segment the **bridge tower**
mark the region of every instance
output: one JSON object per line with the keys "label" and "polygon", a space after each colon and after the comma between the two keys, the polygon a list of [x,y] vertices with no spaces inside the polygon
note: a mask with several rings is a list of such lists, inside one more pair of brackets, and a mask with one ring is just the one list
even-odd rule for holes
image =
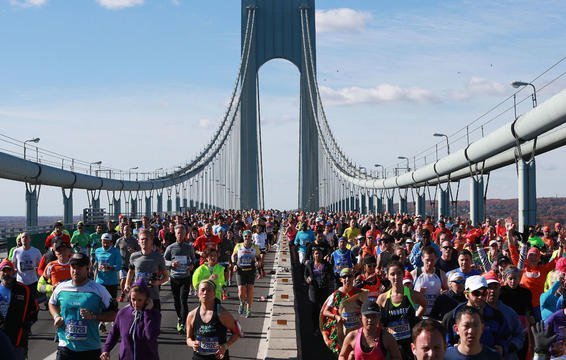
{"label": "bridge tower", "polygon": [[[259,208],[259,183],[257,97],[258,93],[257,82],[257,73],[261,66],[270,60],[277,58],[286,59],[298,67],[300,74],[300,88],[299,191],[298,205],[300,209],[311,210],[319,210],[318,136],[311,104],[307,77],[308,65],[304,61],[300,9],[308,9],[308,25],[311,36],[312,50],[312,60],[316,69],[315,25],[314,19],[315,0],[242,0],[242,50],[243,52],[249,6],[255,8],[255,18],[254,29],[245,81],[242,86],[240,111],[241,119],[240,172],[241,196],[240,205],[242,209]],[[316,99],[314,92],[311,98]]]}

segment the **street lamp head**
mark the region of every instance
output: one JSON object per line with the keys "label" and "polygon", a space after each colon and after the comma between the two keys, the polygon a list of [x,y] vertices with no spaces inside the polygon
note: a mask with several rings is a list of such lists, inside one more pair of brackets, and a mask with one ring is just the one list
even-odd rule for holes
{"label": "street lamp head", "polygon": [[97,161],[95,162],[90,163],[93,165],[101,165],[102,161]]}
{"label": "street lamp head", "polygon": [[520,81],[515,81],[510,84],[515,88],[519,88],[519,87],[531,85],[531,83]]}
{"label": "street lamp head", "polygon": [[37,137],[35,138],[24,141],[27,143],[28,142],[38,143],[40,140],[40,138]]}
{"label": "street lamp head", "polygon": [[438,137],[443,137],[447,136],[447,135],[440,133],[434,133],[433,136]]}
{"label": "street lamp head", "polygon": [[400,159],[405,160],[409,159],[407,157],[403,156],[399,156],[396,158]]}

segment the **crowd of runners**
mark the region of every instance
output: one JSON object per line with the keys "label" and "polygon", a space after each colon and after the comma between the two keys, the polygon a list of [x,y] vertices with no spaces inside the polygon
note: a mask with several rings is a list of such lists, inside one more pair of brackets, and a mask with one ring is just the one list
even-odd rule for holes
{"label": "crowd of runners", "polygon": [[[39,311],[48,311],[52,318],[58,359],[110,359],[111,350],[119,343],[118,359],[159,359],[157,338],[162,326],[160,293],[164,284],[169,284],[177,319],[176,328],[186,339],[186,345],[194,350],[192,359],[229,359],[229,349],[242,334],[238,319],[251,316],[254,310],[254,282],[265,275],[264,256],[276,242],[278,231],[284,232],[297,256],[293,271],[304,275],[304,283],[296,284],[296,290],[305,292],[312,306],[312,330],[339,359],[553,359],[566,357],[566,312],[564,298],[566,291],[566,232],[559,224],[518,229],[511,219],[489,219],[475,228],[467,220],[458,218],[436,219],[409,215],[268,211],[225,211],[221,212],[186,212],[181,215],[144,217],[137,222],[122,215],[117,223],[98,224],[90,235],[81,221],[71,234],[59,221],[45,240],[44,249],[32,248],[29,233],[19,234],[17,245],[0,264],[0,346],[3,358],[26,359],[28,350],[28,341]],[[233,282],[237,283],[238,314],[232,314],[221,305],[230,296],[226,289]],[[192,295],[198,299],[197,307],[190,310],[188,300]]]}
{"label": "crowd of runners", "polygon": [[400,214],[392,215],[326,214],[322,212],[314,214],[291,214],[285,233],[296,252],[304,277],[304,286],[312,307],[312,331],[315,336],[321,336],[330,350],[341,359],[527,359],[566,358],[566,312],[564,298],[566,291],[566,231],[558,224],[517,229],[512,219],[488,219],[478,227],[461,218],[434,218]]}
{"label": "crowd of runners", "polygon": [[[264,255],[274,243],[281,223],[281,213],[276,211],[225,212],[187,212],[182,215],[143,217],[138,222],[121,215],[117,223],[98,224],[90,235],[81,221],[72,234],[60,222],[54,223],[53,231],[46,237],[43,251],[31,246],[30,234],[24,232],[18,236],[16,246],[9,251],[8,257],[0,262],[0,347],[3,359],[11,359],[11,349],[14,359],[27,359],[29,337],[40,311],[48,311],[53,319],[54,335],[57,346],[57,359],[110,359],[111,350],[119,343],[118,359],[159,359],[157,338],[162,326],[160,293],[164,284],[169,283],[177,316],[176,331],[186,337],[186,345],[194,350],[192,359],[229,359],[229,349],[243,333],[237,319],[252,316],[255,280],[266,276],[263,267]],[[227,288],[234,282],[239,292],[233,295],[239,300],[238,315],[229,313],[221,304],[228,298]],[[189,310],[189,296],[198,298],[198,307]],[[105,342],[101,342],[101,334],[106,334]]]}

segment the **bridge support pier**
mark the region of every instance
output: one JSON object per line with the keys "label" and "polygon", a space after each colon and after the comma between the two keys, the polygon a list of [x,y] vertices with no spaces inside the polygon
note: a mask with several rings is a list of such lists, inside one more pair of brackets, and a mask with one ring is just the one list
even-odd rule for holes
{"label": "bridge support pier", "polygon": [[373,194],[369,194],[368,199],[368,212],[374,214],[375,212],[375,195]]}
{"label": "bridge support pier", "polygon": [[375,201],[375,209],[377,213],[383,213],[384,211],[383,204],[383,200],[382,196],[376,196]]}
{"label": "bridge support pier", "polygon": [[387,196],[385,210],[385,212],[387,212],[391,214],[394,214],[394,201],[393,196],[389,197],[390,196]]}
{"label": "bridge support pier", "polygon": [[483,222],[485,213],[484,204],[484,180],[482,175],[478,177],[472,177],[470,181],[470,219],[473,226],[477,226]]}
{"label": "bridge support pier", "polygon": [[150,194],[149,196],[145,196],[145,215],[149,217],[151,217],[152,213],[152,195]]}
{"label": "bridge support pier", "polygon": [[163,213],[163,192],[162,190],[158,190],[157,193],[157,203],[156,210],[159,214]]}
{"label": "bridge support pier", "polygon": [[438,211],[437,218],[440,219],[441,217],[448,218],[450,215],[450,200],[449,187],[444,190],[440,188],[438,192]]}
{"label": "bridge support pier", "polygon": [[366,214],[367,214],[367,207],[366,202],[367,196],[365,194],[361,194],[360,196],[361,206],[361,213]]}
{"label": "bridge support pier", "polygon": [[31,227],[38,226],[38,201],[40,189],[40,185],[32,185],[26,182],[26,227]]}
{"label": "bridge support pier", "polygon": [[132,195],[130,202],[130,217],[133,218],[137,218],[138,216],[138,198],[136,195],[135,199]]}
{"label": "bridge support pier", "polygon": [[69,189],[69,193],[68,197],[67,195],[64,188],[61,188],[62,192],[63,199],[64,213],[63,218],[64,224],[73,224],[73,189],[71,188]]}
{"label": "bridge support pier", "polygon": [[399,189],[399,198],[400,196],[399,205],[399,213],[404,214],[408,213],[408,208],[407,193],[407,189],[403,189]]}
{"label": "bridge support pier", "polygon": [[521,159],[518,162],[518,231],[523,231],[524,226],[535,225],[536,223],[537,208],[536,199],[536,169],[535,158],[528,162]]}
{"label": "bridge support pier", "polygon": [[118,219],[118,218],[121,213],[121,197],[115,198],[113,194],[113,200],[112,198],[113,204],[113,215],[114,219]]}
{"label": "bridge support pier", "polygon": [[415,215],[420,215],[423,219],[426,215],[426,202],[425,195],[424,191],[420,194],[417,193],[417,196],[415,204]]}

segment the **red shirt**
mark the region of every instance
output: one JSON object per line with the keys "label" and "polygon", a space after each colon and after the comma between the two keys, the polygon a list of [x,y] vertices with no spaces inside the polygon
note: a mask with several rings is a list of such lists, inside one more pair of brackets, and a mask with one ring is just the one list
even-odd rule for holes
{"label": "red shirt", "polygon": [[212,236],[208,237],[205,235],[201,235],[194,241],[193,245],[195,249],[202,252],[208,248],[213,248],[218,249],[218,246],[221,242],[220,238],[215,235],[210,235]]}
{"label": "red shirt", "polygon": [[48,235],[45,241],[45,248],[47,249],[51,248],[53,239],[58,236],[60,238],[70,247],[71,247],[69,235],[62,233],[61,235],[57,235],[57,234],[53,232],[49,235]]}

